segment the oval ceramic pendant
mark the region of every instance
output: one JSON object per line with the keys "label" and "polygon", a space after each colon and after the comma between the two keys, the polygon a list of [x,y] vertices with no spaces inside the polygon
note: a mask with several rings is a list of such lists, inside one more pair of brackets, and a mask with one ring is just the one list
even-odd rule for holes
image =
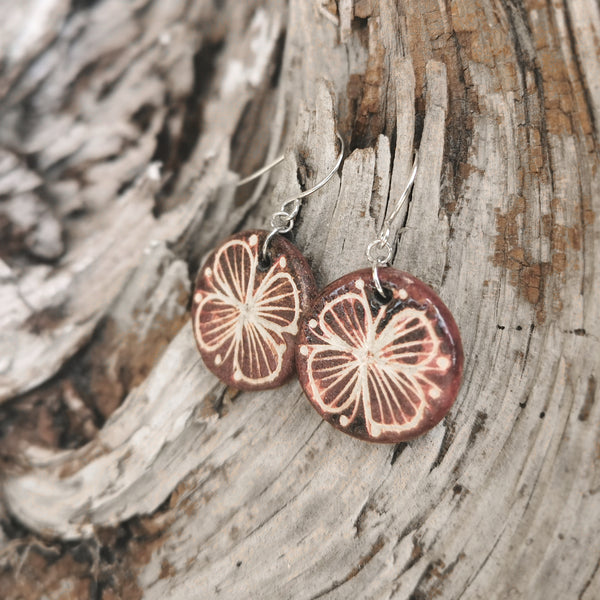
{"label": "oval ceramic pendant", "polygon": [[194,335],[201,355],[207,367],[229,386],[244,390],[257,390],[274,388],[282,384],[294,371],[295,338],[301,314],[310,304],[316,294],[314,277],[306,260],[294,245],[281,236],[275,236],[270,243],[269,252],[271,260],[269,265],[261,266],[260,259],[263,243],[268,231],[253,230],[239,233],[228,238],[210,255],[197,277],[192,309]]}
{"label": "oval ceramic pendant", "polygon": [[391,295],[385,303],[376,292],[371,269],[360,270],[342,277],[330,285],[319,295],[312,308],[301,321],[296,352],[297,368],[300,381],[309,400],[322,417],[341,431],[361,439],[373,442],[397,443],[416,437],[433,427],[446,415],[456,398],[462,377],[463,353],[459,332],[451,313],[431,288],[407,273],[391,268],[381,268],[378,273],[383,286]]}

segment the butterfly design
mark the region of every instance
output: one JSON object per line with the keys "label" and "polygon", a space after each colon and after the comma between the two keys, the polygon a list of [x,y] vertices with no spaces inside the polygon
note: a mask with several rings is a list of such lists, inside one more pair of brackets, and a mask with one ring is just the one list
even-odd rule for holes
{"label": "butterfly design", "polygon": [[197,305],[194,318],[194,327],[197,341],[206,363],[231,373],[234,382],[250,385],[262,385],[275,381],[281,372],[284,354],[288,346],[284,333],[293,336],[297,333],[300,310],[300,292],[291,275],[286,270],[286,256],[280,256],[266,271],[259,268],[260,246],[257,233],[246,238],[232,239],[220,247],[209,264],[204,267],[202,276],[204,280],[195,292],[194,301]]}
{"label": "butterfly design", "polygon": [[[404,433],[416,428],[425,417],[426,409],[442,395],[442,390],[431,375],[445,375],[452,365],[451,357],[442,352],[442,343],[435,326],[424,310],[406,305],[395,313],[382,305],[374,315],[365,292],[365,281],[358,278],[353,290],[338,295],[326,302],[319,314],[308,322],[307,343],[300,346],[299,351],[306,363],[309,396],[324,415],[337,416],[340,427],[348,428],[357,420],[363,420],[368,435],[376,439],[382,435]],[[403,289],[394,291],[398,299],[405,300],[408,294]]]}

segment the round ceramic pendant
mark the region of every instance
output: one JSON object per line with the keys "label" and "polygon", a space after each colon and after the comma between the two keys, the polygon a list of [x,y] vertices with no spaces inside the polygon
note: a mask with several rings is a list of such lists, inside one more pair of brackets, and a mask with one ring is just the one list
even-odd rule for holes
{"label": "round ceramic pendant", "polygon": [[274,236],[269,247],[270,260],[268,265],[262,265],[260,260],[263,243],[268,232],[254,230],[241,232],[225,240],[210,256],[198,274],[193,300],[192,312],[194,333],[200,353],[207,367],[229,386],[244,390],[257,390],[274,388],[282,384],[294,371],[295,338],[301,314],[310,305],[316,294],[314,277],[306,260],[294,245],[281,236]]}
{"label": "round ceramic pendant", "polygon": [[379,277],[389,297],[384,300],[376,292],[371,269],[356,271],[337,280],[323,291],[301,321],[296,350],[297,369],[300,381],[308,398],[322,417],[341,431],[361,439],[373,442],[396,443],[416,437],[433,427],[446,415],[456,398],[460,386],[463,366],[463,350],[457,326],[450,312],[431,288],[411,275],[392,268],[380,268]]}

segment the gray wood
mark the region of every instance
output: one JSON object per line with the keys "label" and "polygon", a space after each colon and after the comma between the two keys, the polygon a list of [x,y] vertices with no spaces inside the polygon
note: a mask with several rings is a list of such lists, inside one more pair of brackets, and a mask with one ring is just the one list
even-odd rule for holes
{"label": "gray wood", "polygon": [[[545,3],[474,0],[460,2],[253,0],[51,2],[3,3],[0,29],[0,374],[2,483],[1,598],[411,598],[550,598],[591,600],[600,597],[600,403],[596,402],[600,343],[599,211],[600,7],[593,0]],[[295,380],[274,391],[244,394],[225,389],[204,367],[195,347],[187,310],[195,269],[220,238],[245,227],[263,227],[284,199],[319,180],[336,160],[336,129],[348,147],[343,167],[326,187],[305,200],[293,238],[312,264],[319,286],[366,264],[365,248],[400,195],[418,146],[420,166],[410,201],[395,224],[404,227],[393,262],[433,286],[455,315],[465,346],[465,378],[459,398],[446,419],[423,438],[393,447],[366,444],[343,435],[318,419]],[[284,149],[287,158],[268,180],[236,191],[235,182]]]}

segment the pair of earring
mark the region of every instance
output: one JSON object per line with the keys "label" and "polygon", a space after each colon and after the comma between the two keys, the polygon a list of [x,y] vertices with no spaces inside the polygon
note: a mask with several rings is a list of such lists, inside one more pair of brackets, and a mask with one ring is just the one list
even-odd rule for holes
{"label": "pair of earring", "polygon": [[[205,365],[225,384],[243,390],[263,390],[280,386],[296,371],[307,398],[320,415],[337,429],[362,440],[393,444],[416,437],[433,427],[446,415],[456,398],[462,377],[463,354],[459,331],[449,310],[431,288],[413,276],[388,266],[393,254],[391,235],[392,225],[409,194],[417,172],[417,158],[401,199],[384,223],[377,239],[367,246],[367,256],[372,267],[346,274],[319,293],[309,264],[299,250],[282,235],[292,230],[303,199],[324,186],[340,168],[344,152],[343,139],[338,135],[341,150],[333,169],[315,186],[290,199],[271,218],[271,230],[245,230],[224,240],[210,255],[197,275],[192,308],[194,336]],[[281,157],[237,185],[256,178],[280,162]]]}

